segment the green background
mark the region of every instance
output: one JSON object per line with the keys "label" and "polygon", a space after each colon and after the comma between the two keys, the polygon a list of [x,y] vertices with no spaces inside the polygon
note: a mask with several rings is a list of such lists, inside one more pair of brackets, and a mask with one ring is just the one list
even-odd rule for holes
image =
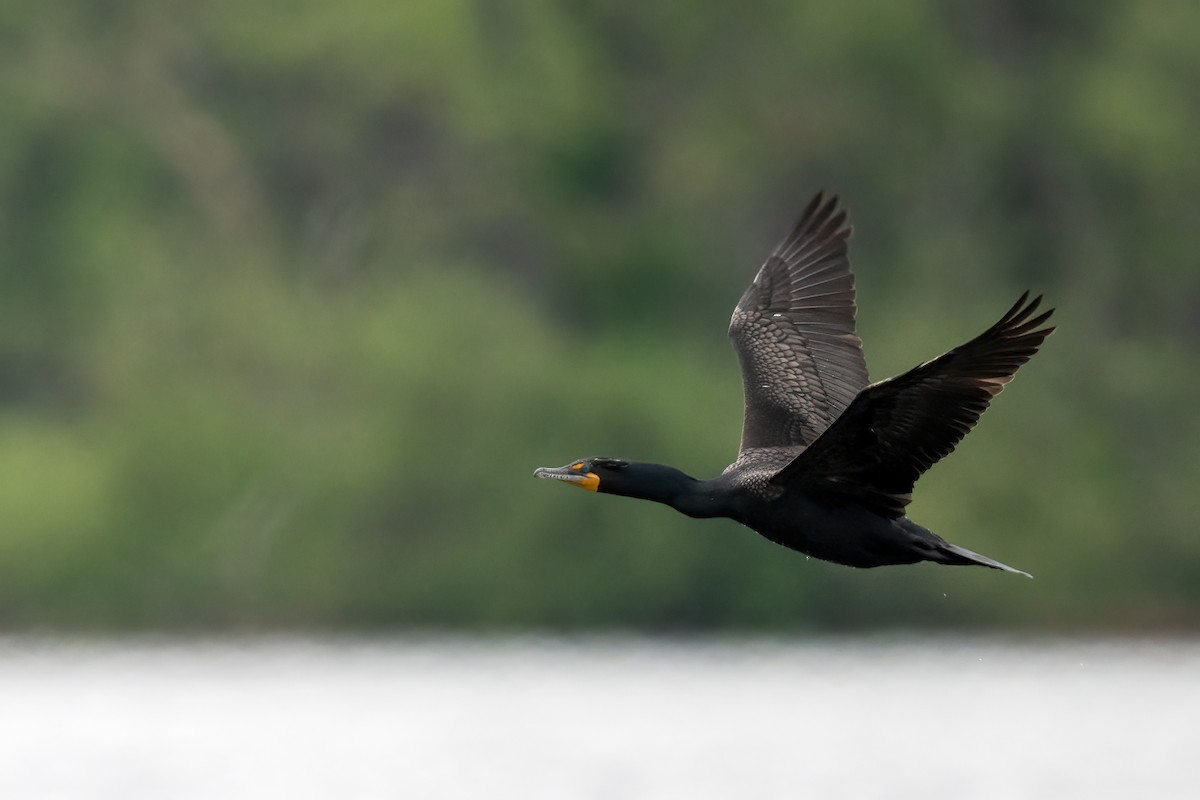
{"label": "green background", "polygon": [[[1200,610],[1200,536],[1195,523],[1200,462],[1200,91],[1200,5],[1193,2],[633,2],[432,2],[24,2],[0,5],[0,629],[427,629],[851,630],[890,628],[1161,631],[1195,628]],[[659,505],[589,495],[531,479],[532,468],[600,454],[672,463],[697,476],[716,475],[735,455],[740,427],[740,377],[724,331],[736,298],[816,189],[836,191],[851,208],[862,336],[874,380],[898,373],[963,341],[993,322],[1025,287],[1048,294],[1059,329],[951,458],[921,481],[911,516],[955,542],[1035,573],[1036,579],[927,565],[862,572],[805,559],[726,521],[691,521]]]}

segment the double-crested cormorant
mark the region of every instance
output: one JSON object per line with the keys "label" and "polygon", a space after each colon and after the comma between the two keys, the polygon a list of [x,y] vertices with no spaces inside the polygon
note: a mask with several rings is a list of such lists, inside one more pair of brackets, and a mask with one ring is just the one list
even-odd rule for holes
{"label": "double-crested cormorant", "polygon": [[730,517],[775,542],[817,558],[860,568],[930,561],[950,565],[975,565],[1028,574],[948,542],[904,516],[915,482],[932,465],[951,452],[996,396],[1054,329],[1044,325],[1053,310],[1034,315],[1042,299],[1025,293],[996,324],[966,343],[901,375],[869,385],[861,343],[855,332],[855,290],[846,250],[851,230],[836,200],[817,195],[806,208],[796,226],[765,262],[735,308],[728,331],[742,368],[745,409],[738,459],[713,480],[697,480],[670,466],[603,457],[583,458],[561,468],[538,468],[534,474],[590,490],[661,502],[695,518]]}

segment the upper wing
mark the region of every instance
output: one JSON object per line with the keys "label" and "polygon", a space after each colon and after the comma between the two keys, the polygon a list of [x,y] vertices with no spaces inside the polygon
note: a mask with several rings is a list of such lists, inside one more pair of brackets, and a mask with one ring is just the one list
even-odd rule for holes
{"label": "upper wing", "polygon": [[745,407],[741,449],[810,444],[838,417],[867,383],[867,372],[859,338],[855,334],[855,288],[847,256],[847,240],[851,231],[844,211],[839,211],[836,197],[825,201],[820,193],[809,204],[794,229],[765,262],[733,312],[729,332],[742,367]]}
{"label": "upper wing", "polygon": [[824,434],[771,479],[775,483],[836,495],[859,502],[888,517],[901,517],[918,476],[948,454],[973,426],[989,404],[1054,329],[1042,326],[1054,309],[1034,316],[1042,297],[1029,301],[1027,291],[994,326],[970,341],[903,374],[867,387]]}

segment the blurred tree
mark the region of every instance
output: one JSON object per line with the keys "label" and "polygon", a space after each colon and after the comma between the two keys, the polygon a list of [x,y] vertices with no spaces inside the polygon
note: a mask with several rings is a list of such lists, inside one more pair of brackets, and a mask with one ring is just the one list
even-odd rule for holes
{"label": "blurred tree", "polygon": [[[7,3],[0,15],[0,623],[8,627],[511,626],[792,629],[971,624],[1080,627],[1193,625],[1200,605],[1200,557],[1191,487],[1199,477],[1200,275],[1197,262],[1200,7],[1184,2],[793,3],[475,2],[208,2]],[[594,451],[670,461],[699,474],[718,472],[736,450],[741,390],[723,328],[737,296],[810,193],[837,190],[853,208],[862,333],[875,378],[901,371],[981,330],[1026,286],[1060,304],[1059,332],[963,446],[955,470],[926,477],[912,514],[931,527],[1038,574],[1034,584],[934,568],[863,573],[807,562],[726,523],[694,523],[659,509],[556,492],[529,479],[530,468]]]}

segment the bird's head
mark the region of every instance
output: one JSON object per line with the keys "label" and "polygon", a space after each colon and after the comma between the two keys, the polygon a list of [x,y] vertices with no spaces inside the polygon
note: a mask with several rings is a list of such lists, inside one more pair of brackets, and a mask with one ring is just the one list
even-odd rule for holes
{"label": "bird's head", "polygon": [[592,491],[612,491],[613,485],[620,485],[622,472],[630,466],[629,462],[618,458],[602,457],[592,457],[574,461],[565,466],[557,468],[540,467],[534,473],[535,477],[557,480]]}

